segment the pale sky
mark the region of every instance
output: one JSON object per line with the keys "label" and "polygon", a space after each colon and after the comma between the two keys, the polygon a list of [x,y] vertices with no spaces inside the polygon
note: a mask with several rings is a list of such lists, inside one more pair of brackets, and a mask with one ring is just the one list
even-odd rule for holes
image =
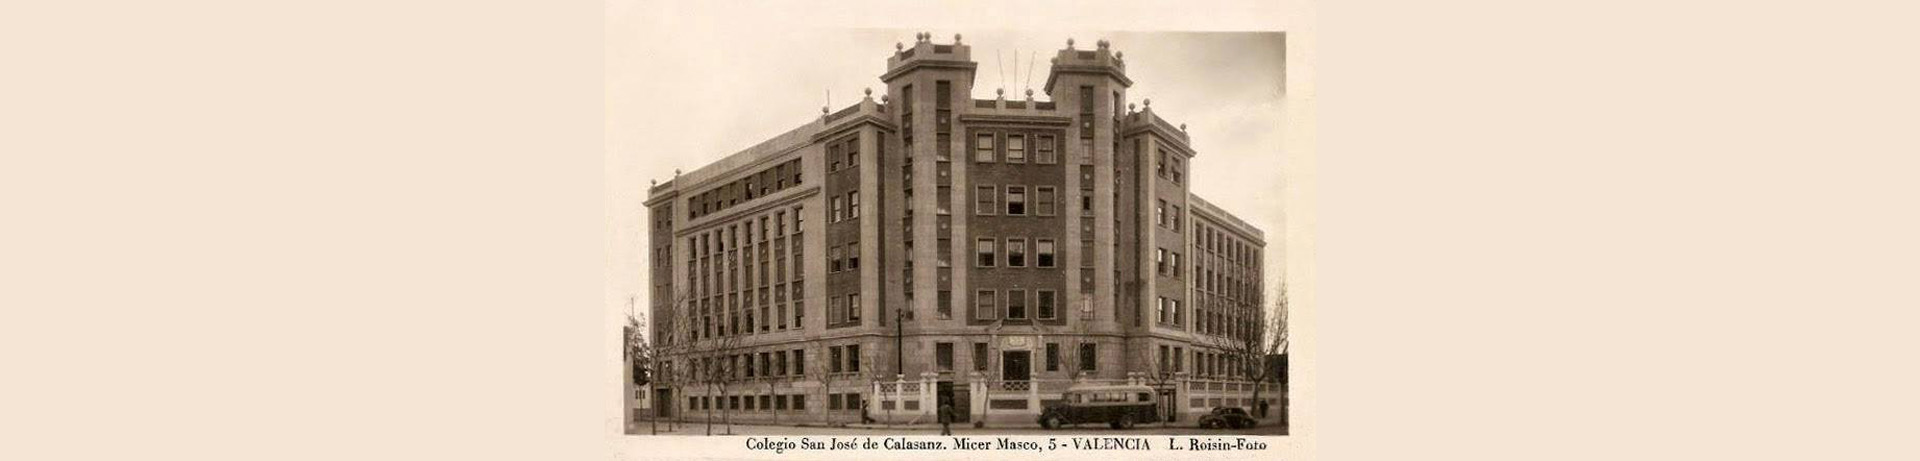
{"label": "pale sky", "polygon": [[[631,295],[644,315],[647,297],[645,192],[649,179],[667,180],[676,168],[690,171],[817,119],[830,91],[832,111],[859,101],[863,89],[872,88],[877,101],[886,89],[879,79],[896,42],[912,44],[916,29],[766,28],[743,30],[717,22],[716,16],[628,15],[617,7],[610,9],[606,69],[608,176],[613,228],[609,296],[621,304]],[[1073,37],[1079,50],[1093,49],[1097,39],[1111,40],[1113,49],[1124,54],[1130,79],[1129,103],[1152,99],[1154,112],[1174,125],[1187,124],[1197,155],[1190,167],[1194,193],[1266,231],[1268,296],[1271,301],[1283,269],[1282,150],[1284,42],[1280,33],[1200,32],[1122,32],[984,29],[980,30],[930,30],[936,43],[949,44],[959,32],[978,64],[972,97],[989,100],[1004,82],[1009,100],[1022,99],[1024,88],[1033,87],[1036,100],[1050,100],[1043,90],[1049,59]]]}

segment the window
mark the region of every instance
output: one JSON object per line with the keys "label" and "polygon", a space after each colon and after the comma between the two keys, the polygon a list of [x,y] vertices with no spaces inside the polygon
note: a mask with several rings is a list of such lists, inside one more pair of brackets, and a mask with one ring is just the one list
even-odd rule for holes
{"label": "window", "polygon": [[1009,135],[1007,139],[1007,146],[1006,161],[1009,163],[1026,163],[1026,154],[1025,139],[1023,135]]}
{"label": "window", "polygon": [[845,321],[844,313],[846,308],[845,303],[846,298],[837,296],[833,296],[828,298],[829,308],[828,317],[830,325],[841,323]]}
{"label": "window", "polygon": [[829,356],[830,360],[829,365],[829,371],[832,373],[837,373],[842,372],[842,364],[843,357],[841,348],[838,346],[829,347]]}
{"label": "window", "polygon": [[846,270],[855,270],[859,269],[860,249],[858,240],[845,245],[847,256]]}
{"label": "window", "polygon": [[1156,167],[1156,174],[1165,179],[1168,175],[1168,160],[1166,152],[1160,149],[1156,149],[1157,158]]}
{"label": "window", "polygon": [[1042,135],[1037,137],[1036,144],[1036,154],[1035,163],[1042,164],[1053,164],[1057,163],[1056,140],[1052,135]]}
{"label": "window", "polygon": [[829,222],[839,222],[843,219],[844,207],[843,198],[837,196],[830,199],[830,217]]}
{"label": "window", "polygon": [[859,165],[859,140],[856,138],[848,141],[846,145],[848,153],[846,154],[847,159],[846,163],[849,168],[858,167]]}
{"label": "window", "polygon": [[[1156,202],[1155,215],[1156,225],[1163,226],[1167,225],[1167,202],[1163,199]],[[837,206],[838,208],[837,201],[835,205],[836,209],[835,214],[838,215]]]}
{"label": "window", "polygon": [[854,218],[858,218],[860,215],[860,198],[858,190],[847,193],[849,206],[848,215],[849,219]]}
{"label": "window", "polygon": [[941,290],[937,292],[937,314],[940,319],[950,319],[952,315],[952,292],[949,290]]}
{"label": "window", "polygon": [[996,203],[995,196],[997,194],[995,186],[987,185],[976,186],[976,198],[975,211],[977,215],[991,215],[995,214]]}
{"label": "window", "polygon": [[828,152],[827,157],[829,160],[829,167],[828,172],[834,172],[840,170],[842,167],[840,147],[838,144],[828,145]]}
{"label": "window", "polygon": [[1056,292],[1049,290],[1036,290],[1037,310],[1038,310],[1037,317],[1043,320],[1051,320],[1057,318],[1056,301]]}
{"label": "window", "polygon": [[994,134],[979,134],[976,138],[976,145],[975,162],[995,162]]}
{"label": "window", "polygon": [[1156,249],[1155,260],[1157,273],[1163,275],[1167,274],[1167,250],[1163,248]]}
{"label": "window", "polygon": [[1047,343],[1045,347],[1045,370],[1050,372],[1059,370],[1060,352],[1058,343]]}
{"label": "window", "polygon": [[792,395],[792,408],[795,410],[806,410],[806,395],[802,394]]}
{"label": "window", "polygon": [[1049,186],[1040,186],[1036,188],[1035,198],[1036,204],[1036,214],[1040,216],[1054,216],[1056,212],[1056,188]]}
{"label": "window", "polygon": [[1177,232],[1182,231],[1182,207],[1175,205],[1177,206],[1170,206],[1169,219],[1170,223],[1169,227]]}
{"label": "window", "polygon": [[954,362],[954,357],[953,344],[946,342],[936,343],[936,360],[939,371],[953,371]]}
{"label": "window", "polygon": [[1181,276],[1182,272],[1181,265],[1181,255],[1176,252],[1169,252],[1170,262],[1170,271],[1172,276],[1177,278]]}
{"label": "window", "polygon": [[843,261],[844,247],[836,245],[829,249],[829,273],[843,271]]}
{"label": "window", "polygon": [[848,321],[853,322],[857,322],[861,320],[861,298],[858,293],[847,295],[848,313]]}
{"label": "window", "polygon": [[1050,239],[1040,239],[1035,241],[1037,258],[1036,267],[1049,268],[1056,266],[1056,258],[1055,241]]}
{"label": "window", "polygon": [[1007,314],[1006,318],[1012,320],[1025,320],[1027,316],[1026,306],[1027,302],[1025,290],[1007,290]]}
{"label": "window", "polygon": [[861,356],[859,352],[860,349],[858,345],[849,345],[846,346],[848,358],[848,372],[857,373],[860,371]]}
{"label": "window", "polygon": [[1023,186],[1006,186],[1006,214],[1011,216],[1026,215],[1026,188]]}
{"label": "window", "polygon": [[1173,371],[1178,372],[1185,372],[1184,364],[1185,350],[1180,347],[1173,347]]}
{"label": "window", "polygon": [[994,267],[996,258],[995,253],[995,241],[990,238],[977,239],[976,246],[976,267]]}
{"label": "window", "polygon": [[1007,258],[1007,267],[1026,267],[1026,241],[1023,239],[1008,239],[1006,244]]}
{"label": "window", "polygon": [[950,214],[950,206],[952,199],[952,188],[949,186],[941,186],[937,188],[936,199],[936,213],[940,215],[946,215]]}
{"label": "window", "polygon": [[997,309],[996,291],[992,290],[977,290],[975,299],[976,303],[975,314],[975,319],[988,320],[992,319]]}
{"label": "window", "polygon": [[796,376],[804,376],[805,372],[805,350],[801,349],[796,349],[792,351],[792,373]]}
{"label": "window", "polygon": [[1092,371],[1097,370],[1097,363],[1096,359],[1097,355],[1096,343],[1084,343],[1080,345],[1079,354],[1080,370],[1087,371]]}
{"label": "window", "polygon": [[974,369],[977,371],[986,371],[988,368],[988,343],[976,342],[974,345],[974,351],[973,355]]}

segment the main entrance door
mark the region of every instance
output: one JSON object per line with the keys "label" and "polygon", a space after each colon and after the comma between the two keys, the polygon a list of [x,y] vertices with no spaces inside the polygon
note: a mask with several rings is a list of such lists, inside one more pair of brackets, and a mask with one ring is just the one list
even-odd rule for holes
{"label": "main entrance door", "polygon": [[1003,351],[1003,367],[1002,380],[1007,381],[1026,381],[1031,379],[1030,351],[1018,350],[1020,351]]}
{"label": "main entrance door", "polygon": [[950,404],[953,409],[952,413],[953,421],[957,423],[970,421],[970,393],[967,387],[961,386],[956,387],[952,381],[938,381],[937,386],[936,397],[938,402],[935,407],[937,419],[938,404]]}

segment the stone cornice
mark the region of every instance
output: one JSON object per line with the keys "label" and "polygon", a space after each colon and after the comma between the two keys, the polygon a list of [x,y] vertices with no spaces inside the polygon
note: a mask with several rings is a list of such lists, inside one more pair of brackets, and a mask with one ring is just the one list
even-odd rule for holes
{"label": "stone cornice", "polygon": [[959,121],[967,123],[997,123],[1031,125],[1048,125],[1069,126],[1073,123],[1071,118],[1058,116],[1024,115],[980,114],[960,114]]}
{"label": "stone cornice", "polygon": [[925,59],[911,60],[899,67],[890,70],[880,77],[883,83],[889,83],[893,80],[913,71],[923,68],[963,70],[968,71],[970,76],[977,67],[977,63],[969,61],[952,61]]}

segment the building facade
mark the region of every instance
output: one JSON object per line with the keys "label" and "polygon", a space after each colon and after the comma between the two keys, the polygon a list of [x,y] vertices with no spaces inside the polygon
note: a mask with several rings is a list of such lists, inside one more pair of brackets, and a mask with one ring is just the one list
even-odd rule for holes
{"label": "building facade", "polygon": [[1183,420],[1214,405],[1252,406],[1242,359],[1229,344],[1261,334],[1264,237],[1260,230],[1194,195],[1188,173],[1197,155],[1186,132],[1154,113],[1148,100],[1136,111],[1127,99],[1126,61],[1103,40],[1090,50],[1069,46],[1055,55],[1043,89],[1050,99],[973,99],[975,64],[965,43],[937,44],[925,33],[897,47],[880,78],[886,93],[820,116],[772,139],[649,188],[652,339],[666,358],[654,378],[655,415],[696,417],[723,410],[735,421],[861,420],[930,421],[937,402],[951,402],[962,419],[1031,420],[1041,405],[1075,383],[1128,381],[1159,386],[1173,416]]}

